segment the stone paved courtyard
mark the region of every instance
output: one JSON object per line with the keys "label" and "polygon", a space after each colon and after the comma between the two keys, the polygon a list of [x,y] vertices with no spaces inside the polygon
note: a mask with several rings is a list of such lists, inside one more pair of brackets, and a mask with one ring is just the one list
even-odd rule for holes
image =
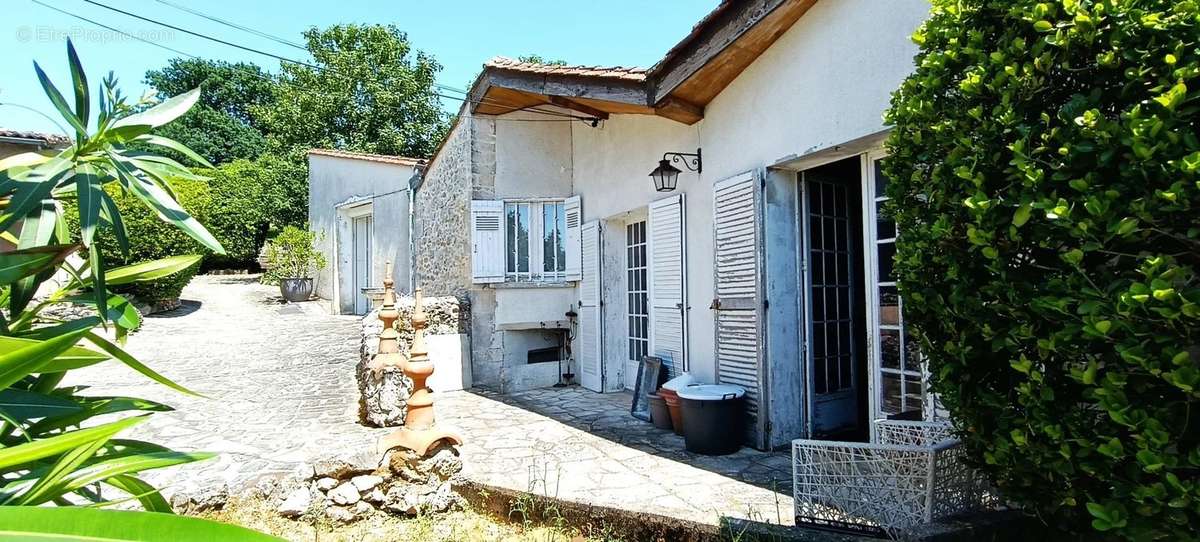
{"label": "stone paved courtyard", "polygon": [[[278,290],[245,276],[199,276],[185,290],[183,308],[146,319],[143,329],[129,339],[128,349],[143,362],[206,397],[189,397],[158,385],[121,365],[109,364],[77,372],[73,377],[94,386],[95,394],[127,394],[165,402],[178,410],[157,414],[126,436],[146,439],[178,449],[221,452],[219,459],[146,475],[167,493],[201,494],[228,485],[235,493],[266,477],[288,476],[302,465],[330,456],[371,449],[387,429],[372,429],[357,425],[357,391],[353,369],[358,350],[359,318],[329,315],[316,303],[285,305],[278,303]],[[727,457],[707,457],[684,452],[682,438],[629,416],[630,394],[601,395],[573,387],[539,390],[504,396],[481,390],[441,393],[437,405],[438,421],[457,428],[464,437],[465,474],[474,481],[584,503],[659,514],[712,524],[728,516],[784,524],[792,523],[789,457],[783,453],[769,454],[746,449]]]}
{"label": "stone paved courtyard", "polygon": [[439,420],[457,427],[466,440],[464,448],[466,474],[483,483],[584,503],[663,515],[716,525],[723,516],[780,524],[793,525],[791,489],[790,456],[786,453],[765,453],[746,448],[733,455],[714,457],[685,452],[682,438],[629,415],[630,393],[598,394],[577,387],[535,390],[506,396],[478,390],[444,394],[438,404]]}

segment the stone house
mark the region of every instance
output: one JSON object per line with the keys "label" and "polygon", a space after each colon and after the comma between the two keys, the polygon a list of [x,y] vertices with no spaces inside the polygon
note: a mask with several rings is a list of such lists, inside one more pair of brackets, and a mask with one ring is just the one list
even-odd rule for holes
{"label": "stone house", "polygon": [[[334,312],[342,314],[365,314],[370,308],[370,302],[364,290],[381,287],[386,262],[393,261],[393,279],[401,291],[411,291],[411,195],[410,184],[420,161],[412,158],[322,149],[308,150],[309,174],[309,227],[318,234],[317,247],[328,265],[316,275],[314,283],[316,295],[329,301]],[[386,232],[376,236],[376,230]]]}
{"label": "stone house", "polygon": [[[878,169],[887,130],[881,119],[892,91],[911,70],[916,47],[909,38],[929,13],[925,0],[752,0],[722,2],[656,64],[648,69],[541,65],[496,58],[486,64],[450,133],[414,183],[414,282],[428,293],[469,299],[473,383],[507,392],[553,385],[568,371],[586,388],[602,394],[632,387],[641,357],[659,355],[671,374],[687,371],[702,381],[733,383],[749,389],[750,443],[760,448],[779,447],[798,437],[872,438],[874,418],[931,418],[935,411],[916,346],[907,342],[891,267],[896,227],[880,212],[886,180]],[[679,169],[675,189],[659,191],[648,172]]]}

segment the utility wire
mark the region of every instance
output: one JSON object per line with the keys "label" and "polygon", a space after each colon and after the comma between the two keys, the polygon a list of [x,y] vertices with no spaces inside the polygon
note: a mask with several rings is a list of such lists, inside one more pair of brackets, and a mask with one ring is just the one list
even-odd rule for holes
{"label": "utility wire", "polygon": [[[84,2],[143,21],[181,32],[217,43],[276,59],[282,62],[304,66],[322,72],[331,72],[344,79],[349,79],[346,75],[314,64],[285,57],[272,53],[228,41],[140,15],[116,8],[94,0],[84,0]],[[586,119],[591,120],[591,118],[545,110],[531,108],[527,110],[553,116],[558,116],[576,119]],[[440,97],[451,99],[462,100],[462,98],[448,96],[438,93],[434,94]],[[446,87],[435,82],[433,85],[439,88]],[[466,91],[449,87],[455,91],[466,93]],[[511,104],[495,104],[499,105],[513,105]]]}
{"label": "utility wire", "polygon": [[[193,59],[200,59],[200,57],[120,30],[116,28],[50,5],[38,0],[31,0],[31,2],[73,18],[87,22],[126,37]],[[493,120],[508,122],[572,122],[579,120],[593,126],[598,119],[542,110],[533,108],[523,110],[558,117],[567,117],[560,119],[503,119],[497,118]],[[467,98],[445,95],[435,92],[431,95],[447,99],[485,105],[496,105],[512,107],[517,105],[494,101],[490,99],[474,100]],[[275,82],[274,79],[257,72],[232,66],[232,68],[265,80]],[[321,67],[311,66],[319,70],[324,71]],[[335,74],[345,80],[346,77]]]}
{"label": "utility wire", "polygon": [[307,48],[301,44],[249,27],[245,26],[214,16],[208,14],[168,0],[157,0],[158,3],[201,17],[205,19],[261,37],[283,45],[291,47],[307,52]]}

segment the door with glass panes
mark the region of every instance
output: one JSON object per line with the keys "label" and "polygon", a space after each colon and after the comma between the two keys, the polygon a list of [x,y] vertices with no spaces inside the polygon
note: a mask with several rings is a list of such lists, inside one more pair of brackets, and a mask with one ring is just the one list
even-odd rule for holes
{"label": "door with glass panes", "polygon": [[866,362],[864,325],[861,218],[861,165],[856,157],[815,167],[800,173],[802,185],[800,208],[804,218],[805,274],[807,375],[809,433],[815,437],[846,439],[861,438],[856,433],[863,428],[862,403]]}
{"label": "door with glass panes", "polygon": [[935,409],[927,392],[927,376],[917,343],[906,333],[903,312],[903,303],[897,290],[894,262],[898,232],[895,222],[888,216],[886,207],[888,200],[886,194],[887,180],[882,171],[883,153],[876,152],[864,155],[864,211],[868,245],[867,271],[870,287],[868,291],[869,327],[872,349],[872,418],[877,419],[921,420],[934,417]]}

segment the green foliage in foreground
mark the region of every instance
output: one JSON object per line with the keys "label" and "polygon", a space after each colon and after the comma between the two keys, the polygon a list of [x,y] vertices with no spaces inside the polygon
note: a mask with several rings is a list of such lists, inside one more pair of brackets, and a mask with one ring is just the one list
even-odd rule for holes
{"label": "green foliage in foreground", "polygon": [[124,541],[169,540],[173,542],[212,542],[229,540],[247,542],[274,542],[282,539],[253,531],[243,527],[172,514],[79,508],[8,509],[0,507],[0,540],[7,539],[58,541],[101,540],[116,542]]}
{"label": "green foliage in foreground", "polygon": [[[120,433],[171,407],[139,398],[90,395],[85,385],[63,385],[69,371],[116,362],[178,392],[192,393],[134,358],[121,347],[130,330],[138,326],[141,317],[113,287],[159,279],[197,265],[199,256],[182,256],[115,268],[105,259],[107,234],[126,258],[135,241],[110,190],[135,199],[208,249],[220,253],[223,247],[174,197],[169,179],[196,178],[176,160],[128,147],[133,144],[168,149],[205,164],[193,151],[174,141],[150,134],[152,129],[183,115],[199,96],[196,90],[158,103],[127,104],[110,75],[101,85],[96,130],[90,130],[91,91],[74,47],[67,42],[74,108],[35,62],[35,70],[50,101],[76,133],[74,145],[52,155],[26,153],[0,160],[0,238],[16,247],[0,256],[0,537],[29,539],[108,539],[136,534],[141,540],[178,540],[181,532],[209,533],[211,539],[251,539],[252,533],[201,524],[180,517],[88,509],[134,500],[147,511],[170,514],[170,505],[156,489],[138,476],[143,472],[207,459],[211,454],[174,451],[150,442],[119,438]],[[51,315],[45,309],[66,300],[93,305],[94,314],[65,322]],[[73,236],[62,209],[64,201],[74,202],[79,233]],[[65,507],[47,511],[44,504]]]}
{"label": "green foliage in foreground", "polygon": [[916,70],[896,93],[887,119],[894,127],[885,168],[900,234],[896,261],[907,321],[916,328],[932,372],[932,383],[953,416],[970,455],[1003,493],[1049,521],[1093,539],[1196,540],[1200,518],[1200,283],[1200,137],[1200,5],[1191,0],[1099,1],[935,0],[931,17],[914,38],[920,46]]}

